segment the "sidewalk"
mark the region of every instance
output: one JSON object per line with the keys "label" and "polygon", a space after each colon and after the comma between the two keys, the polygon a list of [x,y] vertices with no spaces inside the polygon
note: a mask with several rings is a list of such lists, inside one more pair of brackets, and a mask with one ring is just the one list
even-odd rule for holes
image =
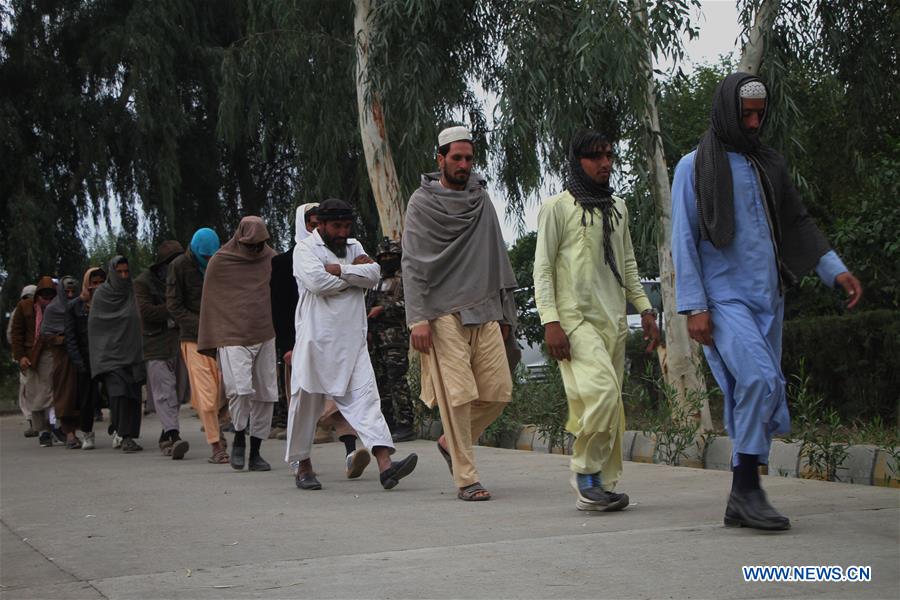
{"label": "sidewalk", "polygon": [[[251,473],[205,462],[209,453],[197,420],[182,411],[183,435],[192,445],[184,462],[163,458],[156,449],[158,423],[152,415],[144,419],[143,452],[127,456],[111,449],[105,422],[98,427],[98,449],[91,452],[42,447],[21,435],[20,416],[0,418],[0,598],[478,598],[727,598],[897,598],[900,593],[900,490],[767,476],[763,481],[775,505],[792,519],[793,530],[776,534],[724,528],[721,522],[731,474],[725,472],[627,462],[620,490],[628,493],[634,506],[619,514],[588,514],[575,511],[565,456],[478,447],[476,452],[483,482],[495,496],[489,503],[467,503],[457,500],[447,469],[432,441],[399,444],[399,453],[418,452],[418,470],[391,492],[381,490],[374,462],[359,481],[344,479],[341,444],[316,445],[313,457],[324,491],[298,491],[282,458],[284,441],[265,441],[262,454],[274,466],[271,473]],[[869,565],[873,571],[871,583],[743,583],[741,565]]]}

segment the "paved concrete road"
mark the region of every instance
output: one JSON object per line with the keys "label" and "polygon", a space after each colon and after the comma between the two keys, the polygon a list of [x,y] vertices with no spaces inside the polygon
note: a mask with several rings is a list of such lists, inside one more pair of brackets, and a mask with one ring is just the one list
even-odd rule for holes
{"label": "paved concrete road", "polygon": [[[793,530],[775,534],[723,528],[722,517],[730,475],[723,472],[627,463],[621,487],[635,504],[620,514],[585,514],[575,510],[564,456],[482,448],[476,450],[483,480],[495,496],[490,503],[465,503],[457,499],[445,465],[431,441],[400,444],[400,453],[415,451],[420,455],[418,470],[390,493],[380,489],[374,463],[359,481],[344,480],[341,444],[317,445],[313,456],[325,489],[317,492],[298,491],[281,456],[285,442],[264,442],[263,454],[275,467],[271,473],[234,472],[230,467],[206,464],[207,451],[197,420],[182,411],[183,427],[192,447],[184,462],[171,461],[154,450],[159,425],[152,416],[144,419],[144,452],[128,456],[112,450],[103,423],[94,452],[38,447],[36,439],[23,438],[18,417],[0,418],[0,597],[5,598],[626,598],[899,598],[900,589],[900,492],[891,489],[768,477],[764,483],[776,505],[793,519]],[[873,571],[871,583],[744,583],[741,565],[869,565]]]}

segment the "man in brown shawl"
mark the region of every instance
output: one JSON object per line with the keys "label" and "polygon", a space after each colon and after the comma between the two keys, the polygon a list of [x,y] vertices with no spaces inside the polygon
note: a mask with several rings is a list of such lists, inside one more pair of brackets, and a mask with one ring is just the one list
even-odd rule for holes
{"label": "man in brown shawl", "polygon": [[[28,426],[24,433],[24,437],[38,437],[38,432],[32,427],[30,411],[25,408],[25,374],[20,371],[18,375],[19,386],[18,387],[18,405],[27,422]],[[30,284],[24,287],[20,295],[20,300],[33,299],[36,289],[35,284]],[[11,347],[12,341],[12,324],[15,317],[16,308],[15,306],[8,322],[6,335],[7,341]]]}
{"label": "man in brown shawl", "polygon": [[111,418],[110,430],[114,432],[113,447],[120,447],[123,452],[130,454],[143,449],[134,439],[140,437],[141,415],[141,387],[146,378],[146,373],[142,348],[140,315],[136,304],[128,260],[123,256],[117,256],[110,260],[108,278],[94,293],[88,319],[89,349],[91,372],[95,378],[100,377],[109,398]]}
{"label": "man in brown shawl", "polygon": [[271,262],[276,253],[266,242],[271,238],[262,219],[256,216],[249,216],[242,219],[233,237],[210,260],[205,274],[199,327],[198,351],[208,355],[217,355],[235,431],[230,461],[233,468],[239,470],[245,467],[246,433],[249,428],[251,449],[247,466],[250,471],[268,471],[271,467],[260,455],[261,442],[269,436],[274,405],[277,400],[277,384],[275,334],[272,320],[270,290]]}
{"label": "man in brown shawl", "polygon": [[32,427],[39,432],[39,444],[46,447],[52,446],[48,410],[52,405],[52,377],[53,365],[52,354],[45,351],[40,339],[40,330],[45,310],[56,295],[56,289],[50,276],[44,276],[38,281],[34,297],[21,300],[15,308],[11,330],[11,342],[13,358],[18,364],[25,378],[24,408],[31,413]]}
{"label": "man in brown shawl", "polygon": [[460,499],[468,501],[490,500],[490,493],[480,484],[472,447],[487,426],[497,418],[511,398],[512,383],[503,342],[517,322],[513,292],[517,285],[484,178],[472,172],[474,147],[470,132],[464,127],[452,127],[439,133],[438,172],[423,175],[421,187],[409,199],[402,242],[402,272],[411,345],[421,353],[421,400],[431,407],[438,405],[444,430],[437,447],[450,467]]}
{"label": "man in brown shawl", "polygon": [[54,413],[66,438],[66,448],[71,449],[81,449],[81,442],[75,433],[79,424],[79,413],[77,389],[77,374],[75,366],[70,362],[65,343],[65,314],[68,303],[78,295],[78,281],[69,275],[60,278],[56,296],[47,307],[42,319],[40,332],[42,344],[51,354],[53,358],[52,384]]}

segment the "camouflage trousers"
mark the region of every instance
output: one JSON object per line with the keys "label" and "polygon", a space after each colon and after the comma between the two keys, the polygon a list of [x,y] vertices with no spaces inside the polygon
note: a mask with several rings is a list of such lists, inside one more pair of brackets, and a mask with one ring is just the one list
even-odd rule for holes
{"label": "camouflage trousers", "polygon": [[401,344],[398,339],[385,339],[393,336],[391,330],[380,332],[373,330],[369,349],[381,402],[381,410],[392,433],[399,429],[412,428],[414,424],[414,411],[406,375],[409,367],[408,350],[408,338],[403,339]]}

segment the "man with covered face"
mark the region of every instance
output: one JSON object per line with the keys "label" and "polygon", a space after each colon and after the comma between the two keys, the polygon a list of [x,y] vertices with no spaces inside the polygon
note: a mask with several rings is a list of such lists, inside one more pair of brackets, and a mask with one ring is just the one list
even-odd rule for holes
{"label": "man with covered face", "polygon": [[641,312],[644,337],[650,340],[648,352],[655,347],[659,339],[656,314],[642,289],[628,225],[628,210],[624,200],[615,196],[609,184],[614,155],[611,141],[598,131],[579,130],[570,143],[568,173],[564,191],[546,200],[540,209],[534,267],[535,299],[545,331],[547,349],[551,357],[558,360],[568,402],[567,430],[575,437],[570,467],[577,508],[584,511],[614,511],[624,509],[629,503],[628,495],[613,491],[622,473],[622,441],[625,429],[625,415],[621,392],[624,375],[625,348],[627,339],[626,302],[630,302]]}
{"label": "man with covered face", "polygon": [[106,280],[106,273],[100,267],[91,267],[84,273],[81,294],[67,305],[65,317],[65,327],[66,349],[70,360],[77,372],[77,386],[78,406],[80,414],[80,428],[84,433],[82,444],[82,450],[91,450],[96,447],[95,436],[93,429],[96,412],[100,411],[101,399],[100,381],[91,375],[88,322],[94,292]]}
{"label": "man with covered face", "polygon": [[366,345],[367,330],[364,293],[379,281],[380,268],[365,252],[359,242],[350,237],[355,215],[352,208],[343,200],[329,199],[319,205],[317,229],[295,246],[294,271],[300,296],[296,314],[296,343],[292,355],[291,401],[289,411],[286,462],[300,461],[294,484],[300,489],[314,490],[322,487],[312,467],[310,456],[317,422],[325,407],[326,399],[330,396],[346,420],[377,460],[382,487],[391,489],[414,470],[418,458],[414,453],[399,461],[390,461],[394,448],[390,431],[380,410],[380,401],[374,373]]}
{"label": "man with covered face", "polygon": [[41,325],[46,309],[58,293],[51,276],[44,276],[37,282],[34,297],[21,300],[15,308],[11,330],[11,343],[13,356],[25,378],[24,408],[31,413],[32,426],[39,434],[39,445],[46,447],[53,446],[48,411],[53,404],[52,389],[52,379],[53,365],[52,354],[46,350],[41,340]]}
{"label": "man with covered face", "polygon": [[400,268],[402,251],[400,242],[385,237],[379,247],[376,258],[381,270],[381,278],[375,288],[368,292],[367,298],[369,337],[369,349],[381,399],[381,408],[392,434],[393,442],[413,441],[416,437],[414,429],[414,414],[407,377],[409,365],[409,334],[406,324],[402,279]]}
{"label": "man with covered face", "polygon": [[[246,465],[249,471],[267,471],[272,468],[260,455],[261,442],[269,437],[274,404],[277,400],[275,333],[272,320],[270,292],[271,265],[275,252],[267,243],[270,237],[264,222],[259,216],[248,216],[243,218],[233,236],[209,261],[204,280],[198,337],[198,352],[217,357],[235,431],[230,463],[235,470],[242,470]],[[246,433],[250,435],[249,460],[247,456]]]}
{"label": "man with covered face", "polygon": [[700,140],[698,148],[680,160],[673,182],[672,248],[676,275],[677,311],[688,316],[689,336],[702,344],[709,366],[724,394],[724,421],[733,445],[733,481],[724,519],[726,526],[742,526],[771,530],[790,529],[790,520],[773,508],[761,488],[758,466],[767,463],[773,435],[790,431],[790,421],[780,360],[785,289],[814,269],[827,286],[841,286],[849,296],[848,309],[857,305],[863,292],[860,284],[834,252],[802,204],[783,157],[759,139],[769,110],[767,86],[758,78],[745,73],[733,73],[721,81],[714,94],[710,127]]}
{"label": "man with covered face", "polygon": [[135,293],[142,320],[144,357],[147,364],[147,383],[162,429],[158,443],[163,455],[182,460],[189,447],[189,442],[180,438],[179,414],[180,404],[176,373],[179,349],[179,330],[166,305],[166,283],[171,263],[185,251],[180,243],[174,240],[167,240],[160,244],[157,251],[157,261],[143,272],[134,282]]}
{"label": "man with covered face", "polygon": [[407,321],[413,348],[421,353],[421,398],[429,407],[439,406],[444,432],[437,444],[452,473],[461,501],[485,501],[492,497],[482,485],[474,462],[473,445],[511,399],[512,382],[504,342],[516,325],[516,309],[513,293],[517,286],[494,208],[482,176],[472,172],[475,151],[470,131],[460,125],[441,131],[438,137],[438,172],[422,174],[421,185],[409,199],[402,242],[402,273]]}

